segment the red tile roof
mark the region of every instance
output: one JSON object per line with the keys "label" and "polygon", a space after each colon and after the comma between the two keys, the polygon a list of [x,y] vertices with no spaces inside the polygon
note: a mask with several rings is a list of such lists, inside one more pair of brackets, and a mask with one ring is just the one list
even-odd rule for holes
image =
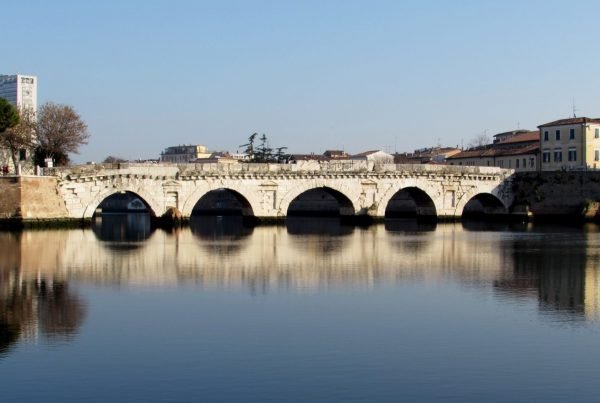
{"label": "red tile roof", "polygon": [[594,123],[600,124],[600,118],[574,117],[576,118],[572,118],[562,119],[547,123],[538,126],[538,128],[552,126],[560,126],[577,124]]}
{"label": "red tile roof", "polygon": [[508,139],[495,143],[498,145],[524,142],[528,142],[539,141],[540,137],[539,131],[525,131],[514,135]]}
{"label": "red tile roof", "polygon": [[447,158],[449,160],[461,159],[468,158],[478,158],[506,156],[516,155],[533,154],[539,152],[539,143],[534,143],[523,147],[513,148],[492,148],[490,147],[471,150],[465,150],[460,153]]}

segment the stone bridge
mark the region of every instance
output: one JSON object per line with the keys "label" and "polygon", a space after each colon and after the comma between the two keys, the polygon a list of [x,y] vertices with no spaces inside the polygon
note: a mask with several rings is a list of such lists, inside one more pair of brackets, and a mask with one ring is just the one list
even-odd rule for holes
{"label": "stone bridge", "polygon": [[152,215],[160,217],[171,208],[176,208],[183,217],[190,217],[195,207],[204,196],[215,190],[226,190],[240,202],[244,215],[265,219],[278,219],[286,217],[291,203],[307,192],[318,189],[333,197],[339,203],[339,213],[343,216],[385,217],[388,209],[400,193],[406,199],[412,199],[417,215],[451,218],[461,217],[466,205],[472,200],[478,200],[489,212],[508,213],[513,201],[511,178],[513,171],[492,167],[468,167],[464,166],[376,164],[368,161],[341,161],[323,162],[307,161],[294,164],[125,164],[99,164],[47,170],[46,174],[57,178],[58,193],[64,201],[69,218],[91,218],[104,200],[114,194],[132,193],[145,202]]}

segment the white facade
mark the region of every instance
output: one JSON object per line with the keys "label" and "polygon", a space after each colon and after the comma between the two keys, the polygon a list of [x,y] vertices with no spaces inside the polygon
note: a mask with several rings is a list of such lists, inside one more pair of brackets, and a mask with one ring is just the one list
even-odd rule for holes
{"label": "white facade", "polygon": [[37,112],[37,77],[35,76],[16,74],[18,75],[0,75],[0,97],[6,99],[14,105],[19,108],[23,107],[30,108],[35,112]]}

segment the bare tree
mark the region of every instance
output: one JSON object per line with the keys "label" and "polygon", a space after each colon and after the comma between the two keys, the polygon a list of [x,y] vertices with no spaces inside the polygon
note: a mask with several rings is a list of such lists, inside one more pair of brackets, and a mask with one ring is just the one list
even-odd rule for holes
{"label": "bare tree", "polygon": [[469,143],[468,146],[470,148],[482,147],[491,143],[490,138],[486,133],[487,132],[484,132],[473,137]]}
{"label": "bare tree", "polygon": [[65,156],[69,153],[77,153],[80,146],[86,144],[89,137],[87,125],[81,118],[74,108],[68,105],[55,104],[50,102],[43,105],[39,110],[37,124],[38,156],[42,158],[54,158],[60,155]]}
{"label": "bare tree", "polygon": [[0,145],[9,151],[14,167],[17,167],[19,160],[21,160],[21,152],[29,150],[33,148],[35,144],[35,134],[36,126],[35,113],[32,108],[26,107],[18,108],[19,119],[19,123],[12,127],[5,130],[0,136]]}

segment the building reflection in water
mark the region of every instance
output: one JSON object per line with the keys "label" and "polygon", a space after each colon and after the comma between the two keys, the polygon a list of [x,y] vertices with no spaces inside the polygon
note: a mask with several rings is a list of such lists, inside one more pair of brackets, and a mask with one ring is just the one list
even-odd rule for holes
{"label": "building reflection in water", "polygon": [[503,249],[511,253],[514,263],[512,272],[505,273],[505,278],[498,280],[495,285],[497,289],[518,297],[537,297],[541,312],[563,314],[567,320],[598,320],[600,304],[600,280],[599,276],[598,227],[592,224],[584,226],[565,226],[539,225],[525,236],[505,242]]}
{"label": "building reflection in water", "polygon": [[[533,227],[529,224],[505,225],[501,229],[487,225],[470,225],[465,229],[461,223],[431,225],[414,222],[401,222],[364,228],[347,226],[322,218],[312,222],[306,218],[291,219],[286,226],[246,227],[241,217],[197,217],[188,227],[169,232],[159,230],[152,232],[146,222],[137,217],[103,228],[106,222],[104,216],[101,225],[89,230],[65,230],[27,231],[20,234],[2,233],[2,275],[13,279],[11,284],[33,284],[41,278],[52,284],[65,284],[74,282],[167,285],[191,283],[209,287],[242,288],[258,294],[280,289],[291,289],[303,292],[334,287],[370,287],[407,281],[451,282],[474,288],[493,289],[499,299],[538,299],[541,313],[565,314],[574,319],[597,320],[600,305],[598,294],[600,287],[598,270],[600,235],[594,225],[565,234],[565,228]],[[16,294],[14,286],[3,290],[5,297]]]}

